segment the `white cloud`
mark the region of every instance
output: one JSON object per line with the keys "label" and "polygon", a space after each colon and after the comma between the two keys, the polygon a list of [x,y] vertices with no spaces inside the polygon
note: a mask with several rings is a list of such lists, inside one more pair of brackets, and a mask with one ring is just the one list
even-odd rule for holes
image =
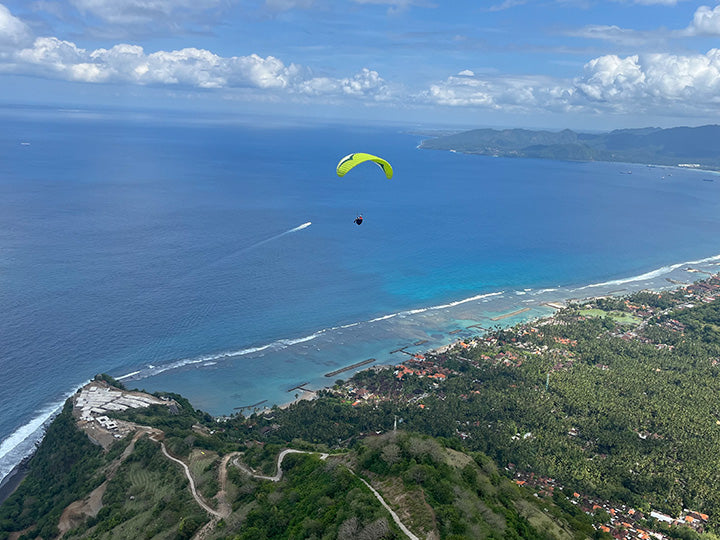
{"label": "white cloud", "polygon": [[313,77],[309,70],[294,64],[287,65],[279,59],[272,56],[262,57],[255,54],[237,57],[221,57],[207,50],[192,48],[170,51],[159,51],[148,54],[138,45],[120,44],[108,49],[85,50],[71,42],[52,37],[36,38],[32,45],[0,58],[0,72],[26,74],[86,83],[117,83],[190,87],[206,89],[231,88],[253,89],[259,93],[282,92],[288,95],[304,96],[349,97],[374,101],[387,100],[392,96],[385,82],[376,71],[364,68],[353,76],[344,78]]}
{"label": "white cloud", "polygon": [[29,28],[23,21],[12,15],[8,9],[4,5],[0,4],[0,50],[4,47],[11,47],[25,44],[32,40],[31,32]]}
{"label": "white cloud", "polygon": [[504,0],[502,3],[490,6],[487,10],[491,12],[501,11],[519,6],[526,4],[529,0]]}
{"label": "white cloud", "polygon": [[287,11],[293,9],[307,9],[313,7],[316,2],[313,0],[265,0],[266,7],[273,11]]}
{"label": "white cloud", "polygon": [[685,55],[659,54],[635,55],[624,57],[608,55],[593,59],[584,66],[583,74],[571,80],[537,76],[469,76],[463,73],[432,85],[423,97],[430,102],[443,105],[477,107],[492,110],[539,112],[595,111],[640,113],[645,112],[664,113],[668,112],[699,113],[703,111],[716,111],[720,101],[720,49],[712,49],[706,54]]}
{"label": "white cloud", "polygon": [[586,96],[589,101],[606,105],[619,110],[625,110],[660,107],[701,108],[713,107],[720,102],[720,50],[712,49],[706,54],[690,55],[686,56],[667,54],[632,55],[623,59],[613,55],[604,56],[593,60],[586,65],[584,75],[574,81],[575,87]]}
{"label": "white cloud", "polygon": [[686,30],[687,35],[708,35],[715,36],[720,35],[720,4],[714,8],[706,6],[700,6],[694,14],[692,21]]}
{"label": "white cloud", "polygon": [[276,57],[253,54],[246,56],[222,57],[207,50],[194,48],[146,53],[141,45],[119,44],[107,49],[86,50],[71,42],[52,37],[39,37],[33,40],[28,27],[0,4],[0,36],[10,47],[3,53],[0,47],[0,72],[33,75],[89,83],[119,83],[143,85],[159,85],[206,89],[239,88],[254,90],[258,93],[282,92],[286,95],[308,96],[345,97],[379,101],[389,99],[392,94],[382,77],[374,70],[364,68],[349,78],[314,77],[309,69],[292,63],[288,65]]}
{"label": "white cloud", "polygon": [[141,46],[120,44],[108,49],[85,50],[70,42],[51,37],[42,37],[35,40],[32,47],[19,50],[12,56],[14,61],[2,70],[63,78],[68,80],[94,83],[103,82],[119,82],[146,85],[174,85],[203,88],[248,87],[265,90],[289,88],[301,71],[294,65],[286,66],[283,62],[271,56],[264,58],[254,54],[249,56],[224,58],[204,49],[188,48],[172,51],[162,51],[146,54]]}
{"label": "white cloud", "polygon": [[580,29],[567,32],[569,36],[609,41],[615,44],[619,44],[627,46],[643,46],[651,43],[662,42],[666,40],[669,36],[668,32],[664,31],[662,33],[654,32],[643,32],[619,27],[615,25],[590,25]]}
{"label": "white cloud", "polygon": [[470,106],[486,108],[493,110],[528,111],[540,109],[564,111],[573,109],[573,94],[575,90],[560,80],[542,76],[474,76],[470,70],[465,70],[457,76],[452,76],[440,83],[432,85],[425,95],[426,99],[439,104],[454,106]]}
{"label": "white cloud", "polygon": [[202,13],[221,4],[223,0],[71,0],[72,4],[83,14],[91,14],[107,22],[115,24],[131,24],[146,23],[167,18],[178,12]]}
{"label": "white cloud", "polygon": [[392,93],[383,78],[377,72],[364,67],[362,70],[350,78],[336,79],[325,77],[318,77],[310,78],[301,82],[296,90],[300,93],[310,96],[334,95],[339,96],[346,96],[368,98],[378,101],[386,100],[392,98]]}
{"label": "white cloud", "polygon": [[351,0],[354,2],[360,4],[388,5],[388,13],[399,13],[412,6],[415,6],[429,8],[435,8],[437,5],[427,0]]}

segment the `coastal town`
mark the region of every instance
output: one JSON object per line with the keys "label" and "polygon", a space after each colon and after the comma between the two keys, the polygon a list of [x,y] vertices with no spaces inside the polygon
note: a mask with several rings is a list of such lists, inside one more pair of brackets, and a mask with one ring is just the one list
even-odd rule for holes
{"label": "coastal town", "polygon": [[[529,357],[541,355],[553,359],[545,380],[547,386],[553,374],[571,369],[577,359],[575,339],[553,336],[550,345],[537,343],[545,327],[562,324],[555,315],[519,326],[507,341],[496,332],[462,339],[440,350],[412,354],[404,361],[394,365],[372,367],[376,372],[391,371],[392,377],[384,377],[380,383],[373,377],[366,386],[356,382],[365,380],[362,376],[336,386],[331,392],[354,407],[375,406],[385,401],[403,400],[407,406],[425,410],[429,396],[444,400],[443,384],[451,378],[464,375],[457,369],[458,362],[478,368],[485,366],[510,370],[520,368]],[[532,490],[536,497],[552,497],[557,493],[567,497],[571,503],[593,518],[595,529],[617,539],[664,539],[676,536],[668,533],[674,528],[685,527],[699,533],[706,531],[709,514],[686,508],[676,516],[650,507],[641,510],[627,505],[582,494],[577,491],[564,489],[560,482],[528,470],[519,470],[514,463],[507,463],[505,470],[518,486]],[[658,350],[673,350],[674,344],[652,341],[643,331],[651,322],[675,335],[682,336],[687,326],[671,314],[713,302],[720,297],[720,275],[713,275],[706,279],[665,294],[668,305],[659,307],[610,296],[604,296],[568,303],[575,309],[575,321],[593,317],[607,317],[618,323],[607,333],[610,337],[651,346]],[[470,427],[459,422],[454,433],[463,440],[473,437]],[[659,438],[659,434],[648,431],[636,431],[639,440]],[[516,441],[533,439],[532,432],[516,433],[511,438]],[[567,430],[567,438],[578,438],[580,434],[576,426]],[[605,372],[611,369],[607,363],[597,362],[595,368]],[[467,401],[473,393],[481,393],[477,388],[459,396]],[[710,358],[709,362],[712,367],[720,365],[720,358]],[[663,293],[646,292],[660,300]],[[482,386],[483,380],[472,380],[478,389]]]}
{"label": "coastal town", "polygon": [[674,527],[686,527],[703,534],[709,518],[707,514],[684,508],[680,515],[675,517],[653,510],[646,512],[622,504],[618,504],[581,494],[577,492],[565,493],[562,487],[554,479],[526,472],[514,472],[515,464],[509,463],[505,470],[512,475],[517,485],[530,490],[538,497],[553,497],[556,491],[569,498],[571,503],[579,508],[586,514],[597,518],[596,529],[609,534],[617,540],[628,539],[648,540],[652,538],[663,540],[672,536],[658,531],[659,526]]}

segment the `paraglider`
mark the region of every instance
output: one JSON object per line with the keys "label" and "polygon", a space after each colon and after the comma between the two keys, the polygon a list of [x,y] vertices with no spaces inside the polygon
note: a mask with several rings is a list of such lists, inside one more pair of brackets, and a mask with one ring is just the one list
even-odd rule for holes
{"label": "paraglider", "polygon": [[[338,176],[342,177],[357,165],[369,161],[376,163],[382,170],[384,172],[387,179],[391,179],[393,175],[393,169],[389,162],[379,157],[365,153],[352,153],[341,159],[337,166],[336,171]],[[359,213],[353,222],[358,226],[362,224],[364,217]]]}
{"label": "paraglider", "polygon": [[388,179],[391,179],[393,175],[393,170],[390,164],[385,160],[379,157],[365,153],[352,153],[341,159],[337,166],[336,171],[339,177],[342,177],[353,168],[358,165],[367,161],[371,161],[377,164],[383,171]]}

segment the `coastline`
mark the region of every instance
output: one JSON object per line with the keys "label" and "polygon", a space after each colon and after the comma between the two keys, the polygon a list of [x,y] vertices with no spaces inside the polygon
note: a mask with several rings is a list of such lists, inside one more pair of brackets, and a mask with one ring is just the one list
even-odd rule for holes
{"label": "coastline", "polygon": [[28,464],[34,453],[25,458],[12,469],[9,474],[4,477],[0,482],[0,505],[2,505],[16,490],[29,472]]}
{"label": "coastline", "polygon": [[559,159],[555,157],[547,157],[516,155],[510,153],[501,155],[487,152],[479,152],[449,148],[435,148],[424,146],[424,142],[434,140],[444,136],[461,134],[462,132],[437,135],[430,135],[430,138],[424,139],[416,145],[416,149],[421,150],[427,150],[460,154],[472,156],[480,156],[497,158],[516,159],[537,159],[558,161],[567,161],[579,163],[591,163],[595,162],[606,163],[614,163],[622,165],[637,166],[641,166],[653,168],[665,168],[688,171],[694,171],[713,174],[720,175],[720,166],[714,169],[710,168],[706,168],[701,164],[676,163],[674,164],[650,163],[643,161],[617,161],[598,159],[571,159],[567,158]]}
{"label": "coastline", "polygon": [[[442,352],[464,339],[482,334],[497,327],[507,327],[551,316],[569,302],[605,296],[623,296],[641,290],[663,291],[678,288],[720,271],[720,254],[701,259],[666,265],[638,275],[579,286],[558,286],[553,288],[490,292],[439,305],[409,310],[335,328],[315,332],[312,339],[297,338],[282,348],[272,352],[279,358],[288,358],[308,350],[324,352],[324,347],[330,347],[334,363],[319,364],[317,374],[302,372],[302,386],[292,388],[298,391],[298,398],[287,400],[287,385],[273,396],[271,387],[259,386],[260,399],[248,399],[245,403],[256,403],[258,412],[269,410],[275,405],[285,408],[300,401],[315,399],[317,391],[334,385],[324,374],[339,370],[347,379],[360,371],[398,363],[407,355]],[[10,471],[0,481],[5,494],[25,477],[19,464],[10,462]],[[337,344],[324,338],[337,330],[350,342],[342,349],[333,348]],[[210,412],[217,417],[239,413],[226,396],[220,395],[226,413]],[[204,376],[208,372],[191,369],[200,363],[194,363],[184,371],[188,379]],[[367,348],[379,346],[388,335],[392,339],[391,344],[377,353],[368,352]],[[186,394],[185,390],[168,385],[167,391],[176,391],[196,403],[196,396]],[[125,383],[133,386],[135,377],[126,377]],[[359,361],[369,357],[376,359],[370,363]],[[15,459],[28,459],[28,453]],[[261,351],[268,356],[269,346]],[[207,410],[200,402],[196,407]]]}

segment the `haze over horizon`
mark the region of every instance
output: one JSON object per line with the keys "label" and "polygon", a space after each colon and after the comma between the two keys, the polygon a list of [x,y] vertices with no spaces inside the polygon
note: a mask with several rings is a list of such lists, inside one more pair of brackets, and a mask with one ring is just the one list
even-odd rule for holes
{"label": "haze over horizon", "polygon": [[2,0],[0,12],[0,105],[18,105],[188,111],[192,113],[254,114],[417,124],[601,130],[627,127],[697,125],[720,122],[718,103],[720,84],[720,4],[689,0],[501,0],[478,3],[462,0],[448,5],[429,0],[80,0]]}

